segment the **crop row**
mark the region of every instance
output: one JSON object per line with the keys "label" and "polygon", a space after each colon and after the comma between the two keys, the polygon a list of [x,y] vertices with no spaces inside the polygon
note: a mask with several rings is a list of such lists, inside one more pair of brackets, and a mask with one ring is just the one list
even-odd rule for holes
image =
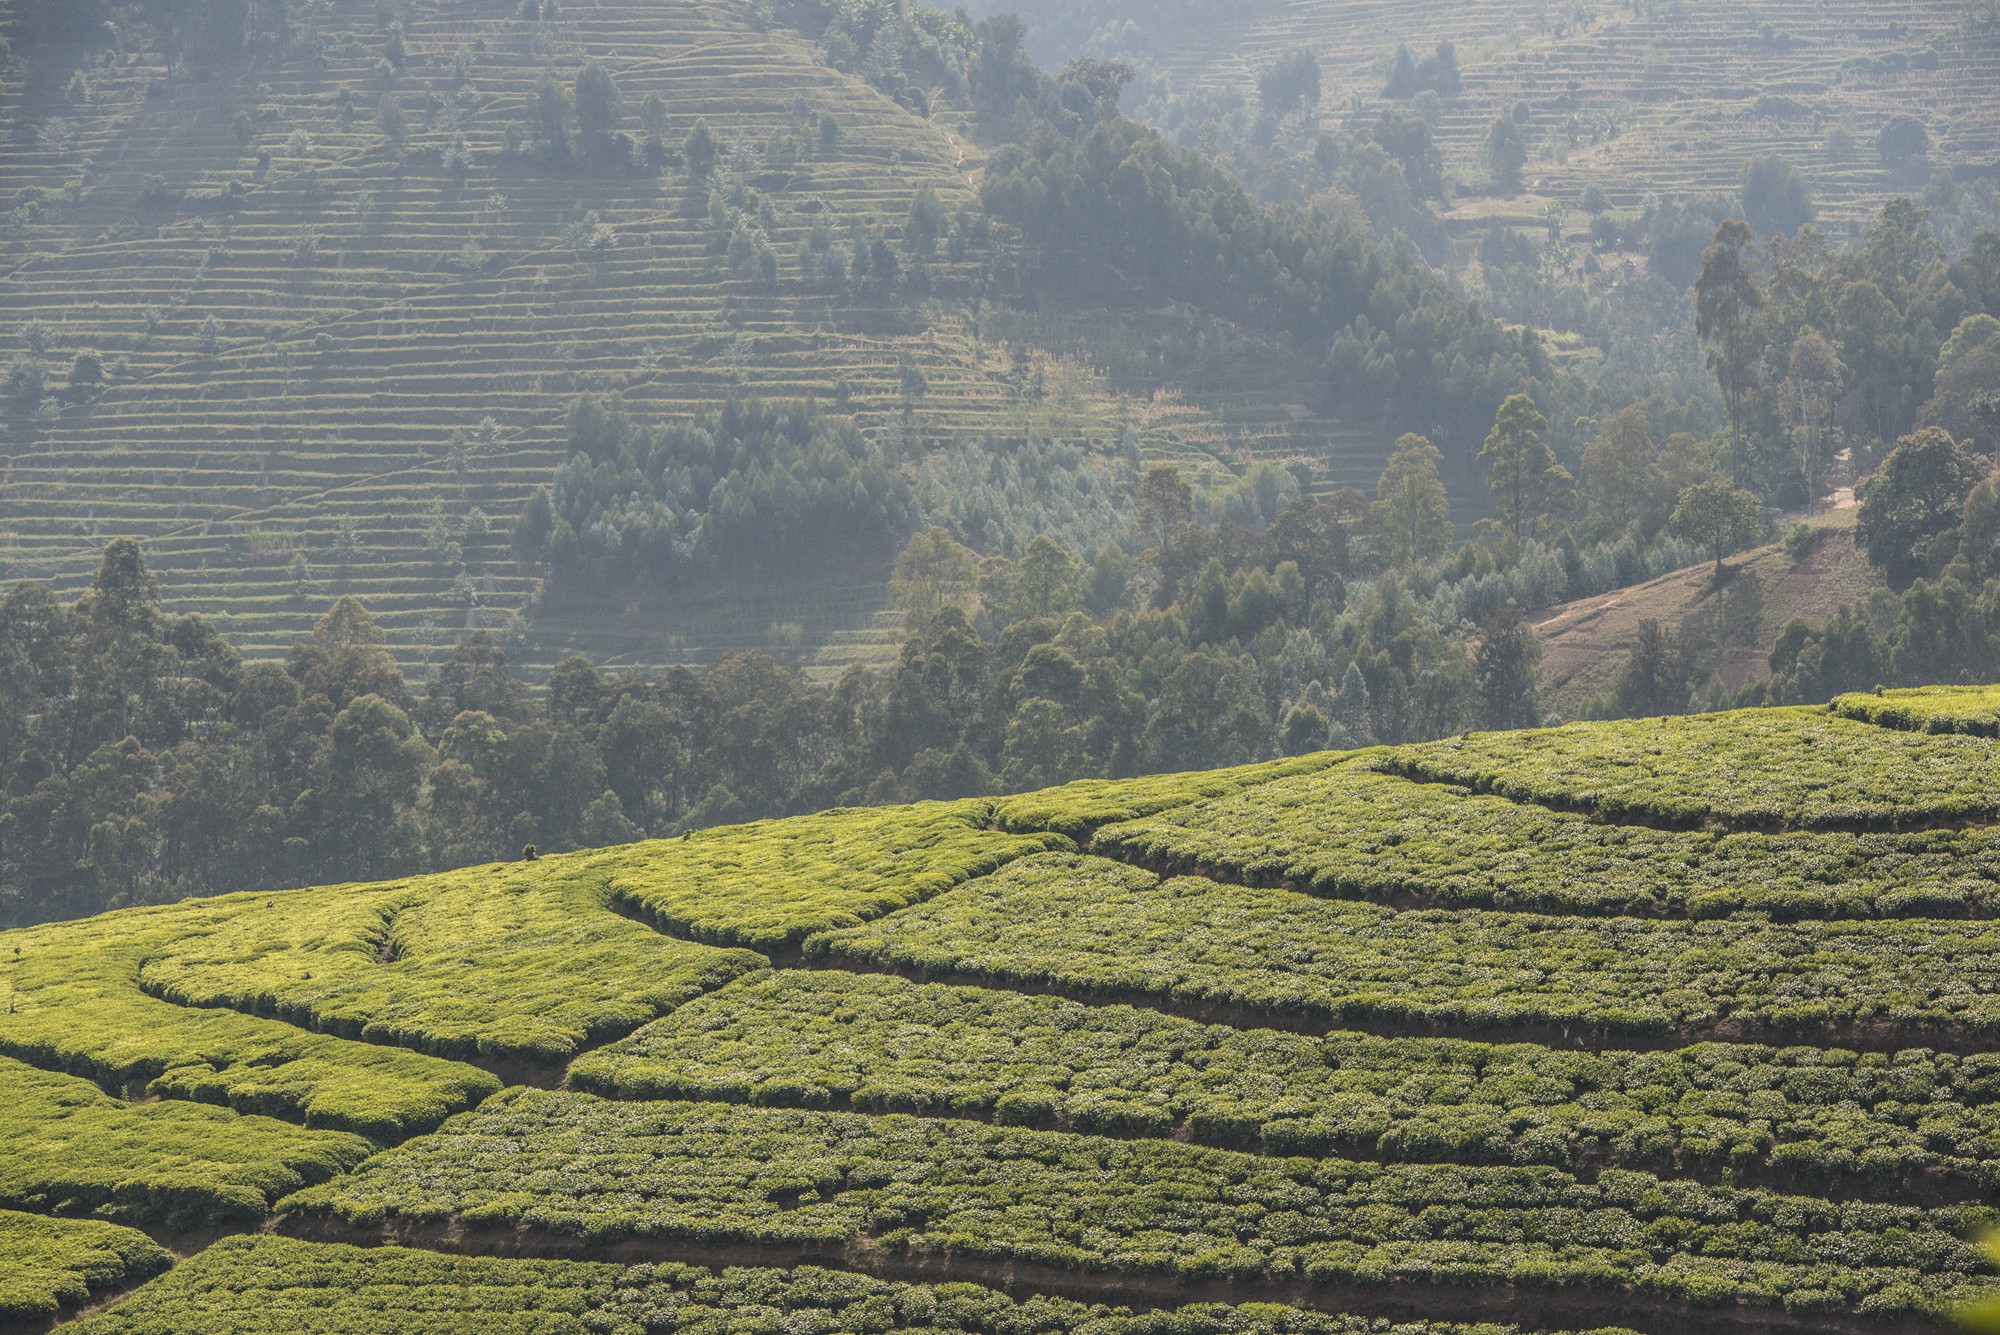
{"label": "crop row", "polygon": [[1876,727],[1815,708],[1794,708],[1571,725],[1547,730],[1479,734],[1388,751],[1371,763],[1409,778],[1462,785],[1476,791],[1598,816],[1692,827],[1710,823],[1755,827],[1894,829],[1965,820],[1991,820],[2000,814],[2000,740],[1966,735],[1927,735]]}
{"label": "crop row", "polygon": [[1325,896],[1447,907],[1523,908],[1556,913],[1657,913],[1712,917],[1748,910],[1781,918],[2000,915],[2000,827],[1893,832],[1669,830],[1618,823],[1442,784],[1420,784],[1368,769],[1360,761],[1266,783],[1248,791],[1184,805],[1096,831],[1092,850],[1144,863],[1304,889]]}
{"label": "crop row", "polygon": [[[1536,195],[1571,200],[1586,184],[1599,184],[1621,208],[1647,198],[1735,188],[1744,157],[1776,150],[1806,170],[1823,222],[1865,215],[1896,185],[1894,170],[1879,170],[1873,152],[1839,164],[1825,153],[1827,129],[1838,125],[1863,140],[1898,113],[1951,126],[1951,145],[1939,148],[1940,163],[1990,158],[1995,116],[1984,93],[1993,80],[1992,43],[1961,39],[1961,11],[1941,3],[1843,5],[1832,23],[1818,7],[1765,0],[1754,7],[1568,11],[1556,22],[1535,4],[1399,4],[1392,33],[1384,31],[1378,11],[1315,0],[1308,3],[1243,7],[1176,6],[1144,25],[1145,37],[1114,41],[1103,9],[1040,4],[1023,9],[1034,32],[1055,24],[1108,59],[1153,54],[1171,87],[1248,90],[1257,73],[1290,49],[1306,45],[1322,60],[1327,87],[1357,96],[1356,114],[1369,119],[1379,113],[1387,48],[1400,40],[1422,57],[1441,38],[1457,43],[1464,93],[1448,100],[1435,128],[1439,149],[1467,182],[1485,179],[1480,140],[1497,112],[1528,105]],[[1924,74],[1910,72],[1908,59],[1930,41],[1942,58]],[[1799,108],[1795,115],[1772,111],[1771,102]],[[1884,73],[1854,77],[1855,65]],[[1891,60],[1907,73],[1886,74]]]}
{"label": "crop row", "polygon": [[[383,1140],[425,1130],[501,1087],[499,1079],[474,1067],[418,1053],[302,1031],[292,1026],[225,1010],[188,1008],[154,998],[139,990],[136,979],[146,961],[197,925],[214,901],[195,900],[169,907],[130,910],[80,922],[54,924],[7,933],[0,947],[0,1053],[45,1069],[71,1072],[111,1087],[140,1086],[149,1094],[225,1105],[239,1112],[299,1119],[310,1127],[346,1130]],[[303,903],[313,891],[287,897]]]}
{"label": "crop row", "polygon": [[570,1065],[571,1087],[622,1099],[710,1099],[767,1105],[964,1116],[1101,1134],[1187,1138],[1217,1147],[1414,1162],[1542,1164],[1582,1171],[1608,1165],[1672,1175],[1733,1173],[1822,1191],[1861,1188],[1888,1198],[1921,1198],[1928,1183],[1965,1198],[2000,1186],[2000,1057],[1908,1052],[1896,1055],[1714,1044],[1663,1052],[1574,1052],[1539,1046],[1337,1033],[1324,1037],[1206,1025],[1148,1010],[840,972],[789,971],[747,980],[707,996]]}
{"label": "crop row", "polygon": [[1937,686],[1880,690],[1873,693],[1855,693],[1838,696],[1829,707],[1838,716],[1893,728],[1933,734],[1964,733],[1991,738],[2000,736],[2000,686]]}
{"label": "crop row", "polygon": [[29,1210],[189,1227],[216,1222],[261,1219],[274,1199],[350,1169],[373,1150],[366,1140],[347,1133],[306,1129],[284,1122],[188,1102],[164,1101],[136,1104],[110,1097],[90,1082],[0,1058],[0,1204]]}
{"label": "crop row", "polygon": [[0,1054],[98,1080],[389,1139],[424,1129],[500,1087],[494,1076],[438,1057],[555,1062],[630,1030],[696,995],[767,965],[755,952],[668,938],[612,910],[613,902],[699,938],[780,944],[816,930],[857,924],[1043,849],[1070,847],[1063,835],[1018,835],[987,829],[983,801],[842,812],[700,832],[682,839],[457,871],[379,886],[231,895],[12,933],[0,961]]}
{"label": "crop row", "polygon": [[588,866],[607,879],[614,900],[672,931],[706,941],[770,949],[797,943],[810,933],[860,923],[920,902],[1027,854],[1073,847],[1065,836],[1046,833],[1011,834],[988,828],[989,803],[972,799],[880,809],[850,809],[691,833],[680,840],[640,844],[589,855]]}
{"label": "crop row", "polygon": [[[1265,1304],[1239,1308],[1208,1304],[1144,1315],[1040,1295],[1020,1301],[974,1284],[915,1285],[823,1268],[711,1270],[677,1263],[624,1266],[568,1261],[474,1258],[392,1247],[364,1248],[267,1236],[225,1238],[111,1310],[67,1328],[66,1335],[210,1335],[217,1331],[285,1331],[289,1335],[456,1335],[473,1328],[485,1335],[627,1335],[669,1331],[684,1335],[829,1335],[833,1332],[906,1332],[916,1335],[1367,1335],[1384,1328],[1363,1319]],[[1421,1322],[1396,1325],[1393,1335],[1515,1335],[1512,1327]]]}
{"label": "crop row", "polygon": [[[229,605],[267,648],[306,628],[323,603],[294,596],[286,559],[258,560],[245,526],[289,533],[326,582],[335,520],[342,516],[391,540],[362,543],[338,578],[361,585],[399,579],[396,650],[414,660],[419,619],[452,623],[464,604],[417,546],[427,504],[478,505],[503,522],[564,457],[553,424],[582,385],[623,386],[663,416],[746,386],[826,394],[847,380],[864,415],[891,410],[904,354],[927,366],[937,415],[965,410],[988,425],[1012,405],[1007,385],[911,337],[821,333],[831,295],[807,292],[793,273],[792,248],[818,220],[896,225],[923,184],[955,206],[967,197],[947,133],[825,65],[795,34],[759,30],[727,7],[609,3],[585,6],[543,26],[515,22],[513,8],[460,7],[409,16],[409,67],[391,78],[376,71],[385,36],[368,5],[342,4],[305,21],[336,40],[317,55],[261,61],[238,82],[179,78],[144,43],[91,74],[91,96],[62,110],[78,141],[68,154],[15,153],[0,169],[8,200],[48,192],[51,206],[0,231],[9,254],[0,303],[17,326],[36,319],[53,330],[56,373],[80,345],[100,348],[114,367],[103,396],[67,410],[13,457],[0,543],[15,564],[73,585],[89,576],[102,524],[144,537],[173,589],[213,604],[216,568],[233,568]],[[768,227],[785,271],[778,290],[732,277],[705,250],[705,187],[671,175],[530,165],[502,149],[545,72],[568,81],[586,56],[600,57],[618,80],[628,130],[649,93],[671,108],[673,143],[704,117],[722,143],[725,169],[757,171],[758,149],[795,123],[794,100],[838,120],[841,145],[766,179],[775,207]],[[522,604],[532,587],[510,564],[468,547],[485,619]],[[492,414],[506,438],[474,450],[467,475],[453,477],[435,460],[449,433]],[[407,153],[386,148],[371,111],[387,79],[414,122]],[[560,239],[565,227],[602,221],[587,253]],[[437,164],[461,133],[472,160],[453,172]],[[54,202],[81,169],[89,186],[75,202]],[[641,652],[678,662],[664,635]]]}
{"label": "crop row", "polygon": [[1992,1211],[1962,1205],[1928,1210],[1713,1188],[1608,1170],[1589,1185],[1552,1168],[1397,1165],[1263,1157],[1158,1140],[1119,1140],[952,1120],[711,1104],[607,1102],[587,1095],[514,1089],[363,1165],[353,1175],[301,1192],[280,1206],[368,1227],[389,1221],[537,1228],[580,1235],[596,1246],[626,1237],[839,1248],[868,1239],[882,1248],[1051,1265],[1084,1271],[1350,1285],[1417,1281],[1624,1288],[1704,1302],[1745,1301],[1817,1310],[1936,1311],[1975,1286],[1987,1263],[1963,1235],[1991,1221]]}
{"label": "crop row", "polygon": [[[578,854],[449,872],[378,887],[341,887],[220,897],[186,906],[176,932],[150,952],[138,976],[141,989],[181,1005],[237,1009],[352,1038],[422,1049],[439,1056],[562,1061],[584,1045],[622,1034],[700,992],[765,965],[762,956],[666,938],[608,909],[607,870],[598,854]],[[621,864],[673,860],[682,845],[656,842],[621,851]]]}
{"label": "crop row", "polygon": [[[414,1062],[412,1055],[324,1042],[288,1025],[451,1057],[560,1061],[588,1044],[623,1034],[677,1004],[766,964],[756,953],[668,938],[611,910],[613,900],[695,936],[772,943],[876,917],[1040,849],[1069,846],[1061,835],[1015,835],[984,829],[985,803],[970,802],[842,812],[700,832],[686,838],[445,873],[379,886],[233,895],[42,929],[13,938],[21,953],[0,963],[0,989],[9,992],[14,1012],[0,1017],[0,1051],[120,1083],[185,1064],[159,1044],[174,1032],[237,1028],[294,1055],[280,1066],[266,1054],[254,1069],[293,1087],[305,1049]],[[162,1092],[184,1092],[187,1079],[215,1094],[214,1072],[175,1071]],[[301,1113],[232,1090],[226,1100],[248,1110]],[[380,1134],[391,1129],[365,1118],[325,1122]],[[283,1026],[230,1017],[216,1008],[287,1021]],[[201,1054],[226,1059],[229,1045],[203,1042]],[[350,1084],[314,1097],[347,1097],[361,1092]],[[65,1011],[105,1021],[68,1024]]]}
{"label": "crop row", "polygon": [[171,1255],[137,1230],[99,1221],[55,1219],[0,1209],[0,1320],[23,1320],[54,1315],[62,1306],[82,1304],[94,1293],[158,1273],[171,1263]]}
{"label": "crop row", "polygon": [[1763,1030],[1826,1043],[1848,1026],[1902,1043],[1912,1036],[1985,1042],[2000,1031],[2000,924],[1919,920],[1774,924],[1729,919],[1704,921],[1558,916],[1475,910],[1399,910],[1189,877],[1166,880],[1106,859],[1054,854],[1029,858],[878,922],[809,939],[807,957],[941,977],[970,976],[1009,985],[1048,986],[1105,998],[1247,1008],[1264,1020],[1289,1015],[1314,1023],[1473,1027],[1499,1034],[1524,1026],[1576,1028],[1611,1034],[1741,1037]]}
{"label": "crop row", "polygon": [[992,805],[995,822],[1004,828],[1022,831],[1052,830],[1081,837],[1100,825],[1132,820],[1205,799],[1223,798],[1292,775],[1312,773],[1336,762],[1340,758],[1328,753],[1203,772],[1160,774],[1121,779],[1087,779],[1044,790],[996,799]]}

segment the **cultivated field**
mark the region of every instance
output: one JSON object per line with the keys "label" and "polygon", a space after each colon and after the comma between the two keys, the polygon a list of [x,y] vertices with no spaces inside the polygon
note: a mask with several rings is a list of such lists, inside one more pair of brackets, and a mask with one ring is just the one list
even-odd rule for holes
{"label": "cultivated field", "polygon": [[1979,1245],[2000,1175],[1999,785],[1994,687],[1844,697],[1830,706],[1588,725],[1306,757],[1237,770],[1080,784],[1011,798],[849,810],[379,885],[227,896],[0,934],[0,1329],[37,1329],[90,1303],[89,1334],[666,1331],[1309,1332],[1524,1330],[1942,1331],[1953,1306],[2000,1284]]}
{"label": "cultivated field", "polygon": [[1524,107],[1529,182],[1535,194],[1570,203],[1594,183],[1616,207],[1633,208],[1649,195],[1735,190],[1746,157],[1776,151],[1806,172],[1825,221],[1864,220],[1885,196],[1910,189],[1909,162],[1878,162],[1875,139],[1890,120],[1908,114],[1927,123],[1936,165],[1990,169],[2000,158],[2000,27],[1989,8],[1956,0],[1763,0],[1731,6],[1707,0],[1495,0],[1367,4],[1312,0],[1219,4],[1193,0],[1144,7],[1113,0],[1083,6],[985,1],[981,12],[1012,8],[1100,56],[1131,55],[1167,75],[1176,89],[1251,90],[1259,73],[1291,48],[1308,48],[1323,62],[1327,119],[1355,110],[1366,124],[1374,119],[1399,41],[1421,59],[1441,41],[1454,43],[1463,91],[1447,101],[1437,134],[1448,162],[1474,186],[1487,180],[1478,152],[1493,117]]}
{"label": "cultivated field", "polygon": [[[820,291],[801,277],[797,248],[816,225],[897,234],[918,189],[932,187],[948,210],[970,202],[964,145],[951,132],[821,63],[812,45],[732,4],[587,3],[533,21],[502,0],[414,4],[395,72],[370,0],[334,0],[310,8],[287,55],[239,76],[170,69],[154,51],[114,51],[58,97],[0,88],[0,115],[18,131],[0,167],[0,319],[45,346],[51,389],[39,412],[17,405],[12,440],[0,449],[0,557],[6,575],[78,584],[109,537],[138,535],[180,605],[212,614],[248,653],[278,654],[341,592],[364,598],[408,662],[470,625],[504,626],[533,590],[506,547],[521,502],[563,460],[562,415],[579,391],[619,389],[649,418],[679,416],[734,393],[841,395],[868,429],[899,428],[937,449],[981,437],[1053,433],[1112,449],[1152,392],[1120,400],[1088,378],[1057,406],[1024,405],[1002,348],[981,328],[907,293],[872,301]],[[616,81],[634,138],[644,98],[660,98],[671,150],[704,118],[722,146],[720,170],[757,191],[756,222],[778,259],[775,280],[732,273],[711,215],[708,189],[677,166],[660,173],[509,154],[544,71],[567,83],[587,58],[601,59]],[[580,647],[607,661],[653,665],[769,645],[772,623],[804,623],[812,641],[870,626],[881,606],[881,571],[835,572],[830,586],[746,598],[733,588],[646,620],[551,617],[534,656]],[[65,395],[68,363],[83,348],[103,354],[106,386],[76,403]],[[391,147],[376,111],[385,96],[403,107],[407,142]],[[940,282],[979,263],[938,260]],[[831,147],[818,136],[822,116],[840,127]],[[806,148],[773,157],[774,138]]]}

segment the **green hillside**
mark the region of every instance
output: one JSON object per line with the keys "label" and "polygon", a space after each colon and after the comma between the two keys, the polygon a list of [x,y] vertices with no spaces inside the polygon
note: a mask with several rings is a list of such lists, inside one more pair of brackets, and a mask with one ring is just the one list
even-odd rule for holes
{"label": "green hillside", "polygon": [[218,896],[0,935],[0,1329],[43,1329],[49,1312],[98,1304],[78,1334],[674,1331],[1295,1332],[1493,1335],[1512,1329],[1943,1331],[1952,1307],[2000,1286],[1979,1239],[2000,1177],[1994,687],[1844,697],[1830,706],[1592,724],[1318,755],[1231,771],[1084,783],[1003,799],[850,809],[374,885]]}
{"label": "green hillside", "polygon": [[1762,546],[1736,557],[1728,581],[1718,586],[1709,565],[1691,566],[1653,580],[1554,607],[1536,615],[1536,631],[1543,648],[1540,669],[1543,703],[1558,717],[1586,716],[1595,703],[1608,697],[1630,659],[1644,622],[1676,629],[1704,655],[1703,667],[1713,666],[1718,683],[1731,691],[1770,675],[1770,653],[1784,629],[1793,620],[1823,621],[1843,606],[1862,604],[1883,585],[1854,541],[1854,512],[1850,507],[1817,517],[1810,541]]}
{"label": "green hillside", "polygon": [[[108,537],[137,536],[180,605],[209,613],[252,656],[277,656],[341,593],[364,598],[406,664],[470,627],[517,628],[537,573],[508,548],[515,517],[570,453],[564,416],[579,393],[619,392],[646,421],[680,421],[733,395],[812,396],[929,463],[911,467],[922,516],[945,518],[968,480],[1000,466],[979,443],[1031,435],[1083,447],[1087,468],[1115,483],[1120,439],[1229,478],[1222,451],[1269,438],[1330,452],[1353,436],[1335,422],[1297,433],[1283,403],[1324,398],[1297,374],[1228,398],[1222,383],[1181,422],[1145,419],[1166,371],[1112,385],[1037,316],[987,306],[993,247],[955,239],[893,286],[831,288],[818,273],[822,245],[860,251],[887,235],[892,259],[912,253],[904,227],[921,191],[950,219],[969,207],[980,153],[943,106],[930,120],[824,61],[825,46],[774,22],[767,6],[643,2],[566,5],[328,2],[291,7],[282,27],[226,61],[173,60],[145,26],[84,57],[71,80],[28,79],[32,61],[0,85],[0,115],[16,136],[0,167],[0,318],[18,338],[0,485],[0,559],[7,575],[77,587]],[[787,580],[725,579],[665,600],[552,601],[519,653],[543,668],[565,648],[644,668],[788,643],[827,650],[826,666],[894,653],[876,626],[891,546]],[[614,79],[631,161],[568,154],[544,152],[531,113],[545,77],[567,87],[593,59]],[[1094,550],[1094,525],[1022,507],[1018,518]],[[699,122],[718,148],[707,176],[682,151]],[[95,351],[102,379],[72,384],[75,355]],[[1138,310],[1123,341],[1149,340]],[[1027,370],[1049,393],[1023,395]],[[1362,441],[1377,466],[1387,444]]]}

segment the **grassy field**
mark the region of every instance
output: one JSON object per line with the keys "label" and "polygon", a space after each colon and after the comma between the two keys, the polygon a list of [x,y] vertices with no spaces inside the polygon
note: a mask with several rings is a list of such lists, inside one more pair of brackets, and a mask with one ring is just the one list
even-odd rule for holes
{"label": "grassy field", "polygon": [[1198,774],[1082,784],[1007,799],[849,810],[393,883],[205,899],[0,934],[0,1258],[23,1280],[0,1329],[110,1295],[82,1332],[374,1335],[403,1330],[823,1329],[1033,1331],[1088,1330],[1360,1332],[1368,1322],[1500,1322],[1480,1335],[1597,1327],[1942,1331],[1953,1307],[2000,1284],[1977,1238],[2000,1219],[2000,975],[1995,974],[1993,687],[1845,697],[1834,705],[1488,734]]}

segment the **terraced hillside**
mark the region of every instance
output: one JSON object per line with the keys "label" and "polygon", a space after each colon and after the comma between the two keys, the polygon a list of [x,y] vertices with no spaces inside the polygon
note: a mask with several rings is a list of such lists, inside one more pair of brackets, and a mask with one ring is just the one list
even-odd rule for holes
{"label": "terraced hillside", "polygon": [[[184,69],[140,43],[90,62],[65,88],[30,92],[17,78],[0,90],[0,117],[15,134],[0,164],[0,318],[52,368],[39,408],[17,397],[15,435],[0,465],[0,558],[8,575],[76,585],[110,536],[137,536],[181,605],[210,613],[247,652],[281,653],[339,593],[362,596],[407,661],[464,625],[504,625],[533,588],[508,551],[508,532],[525,499],[564,459],[562,416],[578,392],[617,390],[645,417],[668,421],[737,393],[840,398],[870,431],[898,430],[933,447],[1035,431],[1112,450],[1151,394],[1117,395],[1083,374],[1060,406],[1024,405],[1004,350],[977,324],[907,291],[871,298],[806,280],[799,254],[816,227],[844,242],[859,228],[894,237],[925,188],[950,212],[970,203],[967,148],[944,118],[929,121],[822,62],[814,46],[748,4],[616,0],[529,11],[511,0],[378,6],[366,0],[298,6],[285,50],[239,73]],[[881,604],[881,571],[831,570],[812,588],[746,591],[672,612],[673,625],[549,617],[540,657],[578,646],[605,660],[652,665],[767,644],[771,622],[806,622],[813,638],[868,625]],[[555,164],[516,149],[544,73],[566,85],[593,58],[615,79],[628,134],[641,139],[641,109],[657,98],[668,155],[704,120],[719,144],[719,175],[751,191],[716,217],[695,167],[613,169],[586,157]],[[86,348],[102,354],[103,385],[69,393],[68,366]],[[1173,454],[1187,438],[1212,467],[1219,450],[1186,431],[1149,434],[1147,447]],[[935,286],[978,277],[977,256],[932,261]],[[739,233],[754,252],[739,264],[726,251]]]}
{"label": "terraced hillside", "polygon": [[1635,208],[1647,195],[1736,190],[1746,157],[1775,150],[1806,172],[1824,221],[1861,220],[1888,194],[1910,189],[1909,162],[1878,162],[1875,139],[1891,119],[1908,115],[1927,123],[1936,165],[1990,168],[2000,160],[2000,30],[1987,9],[1950,0],[1862,0],[1836,5],[1784,0],[1728,5],[1702,0],[1580,0],[1555,6],[1540,0],[1355,4],[1321,0],[1261,0],[1249,4],[1181,3],[1143,6],[1108,0],[1082,5],[983,1],[980,12],[1014,9],[1048,32],[1036,50],[1049,61],[1080,53],[1134,58],[1185,90],[1252,90],[1258,74],[1291,48],[1309,48],[1324,65],[1328,116],[1352,106],[1372,122],[1399,42],[1422,58],[1442,40],[1454,44],[1462,86],[1437,127],[1438,145],[1466,182],[1485,183],[1480,146],[1495,115],[1526,106],[1527,179],[1537,194],[1569,203],[1596,184],[1616,207]]}
{"label": "terraced hillside", "polygon": [[668,1331],[1302,1332],[1464,1335],[1522,1329],[1929,1331],[2000,1278],[1978,1245],[2000,1177],[2000,753],[1992,688],[1954,688],[1800,708],[1505,733],[955,803],[850,810],[380,885],[227,896],[0,934],[0,1329],[36,1329],[87,1306],[78,1334]]}

